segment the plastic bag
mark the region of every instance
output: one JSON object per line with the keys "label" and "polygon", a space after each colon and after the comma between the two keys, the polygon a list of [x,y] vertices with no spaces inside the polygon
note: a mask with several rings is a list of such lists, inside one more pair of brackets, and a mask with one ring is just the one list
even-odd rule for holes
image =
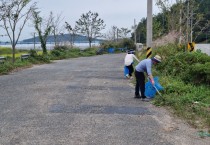
{"label": "plastic bag", "polygon": [[128,73],[129,75],[129,70],[125,65],[124,68],[124,76],[125,78]]}
{"label": "plastic bag", "polygon": [[[149,98],[154,98],[157,92],[156,89],[155,89],[150,81],[148,81],[145,85],[145,96]],[[164,89],[160,84],[158,80],[160,79],[158,77],[154,77],[155,87],[156,87],[158,91],[160,91]]]}

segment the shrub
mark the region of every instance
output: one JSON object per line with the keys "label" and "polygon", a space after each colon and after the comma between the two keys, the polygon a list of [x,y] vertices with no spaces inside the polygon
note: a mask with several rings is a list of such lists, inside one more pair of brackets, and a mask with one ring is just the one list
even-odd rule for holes
{"label": "shrub", "polygon": [[63,46],[58,45],[54,47],[54,50],[65,51],[70,49],[70,46],[62,45]]}
{"label": "shrub", "polygon": [[13,64],[12,63],[7,61],[8,62],[3,63],[5,64],[0,64],[0,74],[6,74],[12,70],[13,68]]}
{"label": "shrub", "polygon": [[107,52],[108,52],[108,48],[119,48],[120,47],[118,42],[112,41],[107,41],[100,44],[101,49],[102,48]]}
{"label": "shrub", "polygon": [[53,50],[52,49],[51,54],[54,58],[55,59],[62,59],[66,58],[66,52],[71,49],[67,46],[55,46]]}
{"label": "shrub", "polygon": [[[198,51],[196,52],[183,52],[183,49],[181,49],[175,45],[171,45],[161,47],[157,49],[154,49],[153,53],[161,55],[163,59],[162,63],[161,63],[155,67],[154,74],[157,73],[160,77],[160,84],[164,87],[163,96],[157,96],[154,101],[154,104],[158,105],[162,105],[171,107],[176,114],[188,120],[189,123],[197,127],[207,126],[210,127],[210,109],[209,111],[210,103],[210,93],[209,89],[210,81],[210,58],[209,56]],[[195,123],[199,121],[199,124]]]}
{"label": "shrub", "polygon": [[100,47],[104,49],[113,48],[124,48],[131,49],[135,50],[136,48],[136,47],[133,40],[126,38],[122,39],[117,41],[118,42],[114,41],[107,41],[100,44]]}
{"label": "shrub", "polygon": [[28,53],[30,54],[30,57],[36,57],[38,55],[36,50],[34,49],[30,49]]}
{"label": "shrub", "polygon": [[62,50],[54,49],[51,51],[51,55],[56,56],[54,57],[59,57],[63,55],[64,53],[64,51]]}
{"label": "shrub", "polygon": [[196,84],[209,84],[210,86],[210,62],[207,62],[204,64],[197,63],[191,66],[190,67],[189,71],[188,72],[188,76],[185,75],[184,80],[189,82],[192,81]]}
{"label": "shrub", "polygon": [[136,47],[134,41],[130,39],[126,38],[125,37],[122,41],[121,39],[119,46],[122,48],[124,48],[136,50]]}
{"label": "shrub", "polygon": [[[162,73],[166,75],[169,75],[179,77],[185,81],[186,83],[190,83],[191,82],[195,84],[206,84],[206,83],[210,84],[210,66],[209,61],[210,63],[210,58],[208,55],[198,52],[176,52],[176,50],[174,49],[168,48],[171,50],[165,50],[165,48],[162,49],[164,49],[163,51],[165,52],[163,60],[157,67],[158,70]],[[159,55],[161,53],[160,49],[159,51]]]}
{"label": "shrub", "polygon": [[202,120],[201,122],[205,124],[210,127],[210,122],[209,124],[210,116],[210,109],[209,111],[210,103],[210,91],[207,86],[204,85],[196,86],[189,84],[184,83],[183,81],[178,79],[169,77],[165,77],[163,76],[160,81],[164,88],[163,96],[157,96],[154,101],[154,104],[158,106],[167,106],[171,107],[178,116],[181,116],[187,119],[189,123],[196,126],[200,126],[202,124],[196,124],[196,120]]}

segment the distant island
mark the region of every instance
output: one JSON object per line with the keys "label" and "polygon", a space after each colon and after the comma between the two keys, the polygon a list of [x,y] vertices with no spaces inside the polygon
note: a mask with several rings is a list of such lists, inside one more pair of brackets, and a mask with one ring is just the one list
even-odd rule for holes
{"label": "distant island", "polygon": [[[87,43],[89,42],[87,37],[85,36],[80,35],[76,34],[75,35],[67,34],[60,34],[62,35],[57,35],[56,38],[57,42],[67,42],[82,43]],[[40,43],[39,37],[38,36],[34,38],[25,39],[19,42],[24,43]],[[54,43],[55,41],[55,37],[53,35],[49,35],[51,36],[48,36],[47,42],[50,43]],[[93,39],[93,43],[99,43],[105,40],[99,39]]]}
{"label": "distant island", "polygon": [[[87,43],[89,42],[87,37],[85,36],[80,35],[76,34],[75,35],[67,34],[59,34],[61,35],[56,35],[56,38],[57,42],[66,42],[81,43]],[[27,44],[40,43],[39,37],[37,36],[32,38],[21,40],[23,41],[19,41],[18,44]],[[51,36],[48,36],[47,41],[47,43],[54,43],[55,41],[55,37],[53,35],[49,35]],[[93,39],[92,43],[100,43],[104,41],[103,39]],[[11,42],[0,42],[0,44],[8,44]]]}

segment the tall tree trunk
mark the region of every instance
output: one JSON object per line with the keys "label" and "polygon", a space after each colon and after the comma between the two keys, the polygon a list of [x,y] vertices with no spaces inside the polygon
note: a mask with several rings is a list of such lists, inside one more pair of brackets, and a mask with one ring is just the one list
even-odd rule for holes
{"label": "tall tree trunk", "polygon": [[12,48],[12,62],[14,65],[15,59],[15,46],[13,41]]}
{"label": "tall tree trunk", "polygon": [[92,40],[93,39],[89,38],[89,46],[91,49],[92,45],[91,47]]}
{"label": "tall tree trunk", "polygon": [[[179,33],[180,37],[179,35],[179,46],[182,42],[182,8],[180,6],[180,18],[179,22],[180,26]],[[180,4],[182,4],[182,0],[180,0]]]}
{"label": "tall tree trunk", "polygon": [[14,65],[15,59],[15,31],[13,31],[13,33],[12,40],[13,38],[12,43],[12,62]]}

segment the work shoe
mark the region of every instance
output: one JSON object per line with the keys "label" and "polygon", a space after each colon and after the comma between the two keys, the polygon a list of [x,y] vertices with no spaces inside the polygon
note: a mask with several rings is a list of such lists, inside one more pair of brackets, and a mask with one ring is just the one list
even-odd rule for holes
{"label": "work shoe", "polygon": [[141,100],[145,102],[148,102],[152,100],[153,99],[147,98],[142,98]]}
{"label": "work shoe", "polygon": [[129,74],[127,74],[126,77],[128,80],[130,78]]}
{"label": "work shoe", "polygon": [[134,98],[139,99],[142,97],[139,95],[134,95]]}

